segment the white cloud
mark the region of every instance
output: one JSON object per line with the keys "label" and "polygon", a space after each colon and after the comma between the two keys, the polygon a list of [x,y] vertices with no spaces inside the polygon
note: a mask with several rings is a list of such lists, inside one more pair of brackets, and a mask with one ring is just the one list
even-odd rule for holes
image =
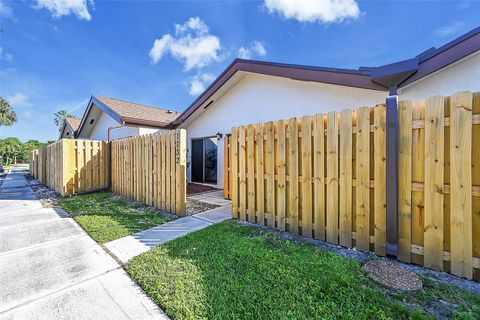
{"label": "white cloud", "polygon": [[249,47],[243,47],[243,46],[238,49],[238,54],[236,55],[240,58],[245,59],[251,59],[254,55],[263,57],[267,54],[266,50],[264,46],[261,42],[257,41],[253,41]]}
{"label": "white cloud", "polygon": [[5,59],[3,60],[11,61],[13,60],[13,56],[11,54],[4,52],[2,47],[0,47],[0,59]]}
{"label": "white cloud", "polygon": [[443,26],[438,28],[434,31],[436,35],[444,37],[452,35],[457,33],[463,29],[464,23],[460,22],[455,22],[451,24]]}
{"label": "white cloud", "polygon": [[220,60],[219,53],[221,47],[219,38],[210,34],[207,25],[198,17],[192,17],[185,24],[175,24],[175,35],[165,34],[160,38],[155,40],[152,48],[149,53],[152,62],[156,64],[164,55],[168,53],[177,60],[184,64],[184,70],[188,71],[194,68],[201,68],[215,61]]}
{"label": "white cloud", "polygon": [[50,11],[53,17],[58,18],[72,14],[77,16],[80,19],[87,20],[91,20],[91,16],[88,10],[89,5],[93,7],[95,1],[91,0],[37,0],[37,8],[44,8]]}
{"label": "white cloud", "polygon": [[214,80],[214,76],[210,74],[206,73],[201,73],[203,74],[198,74],[193,77],[190,82],[190,87],[189,91],[190,95],[195,96],[203,92],[210,83]]}
{"label": "white cloud", "polygon": [[12,107],[28,107],[32,106],[32,104],[29,100],[29,97],[26,95],[22,93],[17,93],[12,96],[5,97],[9,102]]}
{"label": "white cloud", "polygon": [[3,0],[0,0],[0,16],[10,17],[12,14],[12,9],[8,6],[6,4]]}
{"label": "white cloud", "polygon": [[22,114],[23,118],[24,118],[28,120],[34,119],[33,118],[33,113],[29,111],[24,111]]}
{"label": "white cloud", "polygon": [[295,19],[301,22],[313,22],[330,23],[341,22],[350,19],[355,19],[359,17],[360,11],[358,4],[355,0],[264,0],[264,4],[269,13],[278,13],[287,19]]}

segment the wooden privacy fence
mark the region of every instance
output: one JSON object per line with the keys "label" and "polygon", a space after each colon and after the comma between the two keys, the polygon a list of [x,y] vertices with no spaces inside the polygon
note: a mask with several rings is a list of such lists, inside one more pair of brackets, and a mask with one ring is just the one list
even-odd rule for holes
{"label": "wooden privacy fence", "polygon": [[111,142],[112,158],[112,191],[135,200],[140,201],[160,209],[174,213],[179,216],[186,215],[186,132],[183,128],[175,131],[165,131],[154,134],[120,139]]}
{"label": "wooden privacy fence", "polygon": [[63,196],[68,195],[87,192],[104,189],[109,187],[110,159],[109,147],[107,142],[90,140],[82,140],[62,139],[46,147],[33,151],[30,156],[30,171],[34,178],[39,180]]}
{"label": "wooden privacy fence", "polygon": [[480,93],[461,92],[448,97],[435,96],[420,102],[403,101],[399,103],[399,167],[398,224],[399,228],[398,241],[398,260],[422,264],[430,268],[448,271],[456,275],[480,280],[480,119]]}
{"label": "wooden privacy fence", "polygon": [[[387,219],[386,214],[386,106],[378,105],[372,108],[364,107],[354,110],[346,110],[233,128],[231,136],[225,141],[225,197],[231,196],[233,217],[261,224],[348,247],[356,247],[364,252],[372,251],[381,256],[386,256]],[[428,267],[448,271],[463,277],[480,279],[480,138],[480,94],[459,93],[449,97],[432,97],[420,103],[401,102],[399,108],[400,146],[399,155],[398,260],[423,264]]]}

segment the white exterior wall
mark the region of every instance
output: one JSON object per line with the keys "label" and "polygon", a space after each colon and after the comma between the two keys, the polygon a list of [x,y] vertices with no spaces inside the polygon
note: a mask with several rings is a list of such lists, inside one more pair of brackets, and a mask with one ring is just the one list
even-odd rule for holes
{"label": "white exterior wall", "polygon": [[139,127],[139,135],[142,135],[154,133],[160,131],[167,131],[164,129],[151,128],[145,127]]}
{"label": "white exterior wall", "polygon": [[410,100],[414,101],[423,100],[431,96],[437,95],[448,96],[460,91],[480,91],[480,52],[469,56],[435,73],[410,84],[403,88],[399,89],[398,93],[400,100]]}
{"label": "white exterior wall", "polygon": [[[88,139],[97,140],[108,140],[108,128],[112,127],[116,127],[120,125],[120,124],[107,114],[104,112],[102,112],[101,116],[96,120],[97,122],[89,136]],[[112,139],[118,139],[123,137],[134,136],[139,135],[139,128],[135,127],[125,126],[125,127],[114,129],[112,131]]]}
{"label": "white exterior wall", "polygon": [[[263,75],[247,75],[227,93],[213,104],[202,114],[190,124],[185,124],[181,127],[187,128],[187,148],[191,151],[191,138],[215,136],[218,131],[224,135],[231,132],[231,128],[236,126],[309,115],[365,106],[372,106],[384,102],[388,92],[385,92],[312,82],[308,82]],[[217,187],[223,188],[224,143],[223,138],[218,144],[217,179]],[[191,177],[190,173],[191,165],[188,169],[188,176]]]}

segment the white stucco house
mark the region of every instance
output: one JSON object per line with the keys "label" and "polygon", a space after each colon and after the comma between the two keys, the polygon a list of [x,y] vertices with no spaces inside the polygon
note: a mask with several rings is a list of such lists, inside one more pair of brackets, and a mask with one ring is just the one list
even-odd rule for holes
{"label": "white stucco house", "polygon": [[174,119],[176,119],[179,113],[171,110],[153,107],[117,99],[98,96],[92,96],[88,104],[84,114],[78,126],[75,137],[81,139],[106,140],[111,140],[126,137],[147,134],[166,129]]}
{"label": "white stucco house", "polygon": [[76,137],[76,133],[80,124],[81,121],[82,120],[74,117],[66,117],[64,122],[60,131],[60,135],[59,139],[73,139]]}
{"label": "white stucco house", "polygon": [[[343,110],[385,103],[388,96],[397,96],[399,100],[421,100],[433,95],[450,95],[459,91],[480,91],[480,27],[438,48],[431,48],[410,59],[378,67],[363,67],[356,70],[329,68],[237,59],[187,108],[181,113],[111,98],[92,96],[76,131],[75,138],[109,140],[151,133],[160,130],[183,128],[187,131],[187,145],[190,165],[187,174],[191,181],[210,184],[223,189],[224,177],[224,137],[236,126]],[[62,130],[63,138],[67,131]]]}
{"label": "white stucco house", "polygon": [[439,48],[432,48],[410,59],[378,67],[361,68],[357,70],[337,69],[236,59],[172,124],[171,127],[185,128],[187,132],[190,165],[187,173],[191,181],[212,184],[219,188],[223,188],[224,178],[224,145],[222,139],[236,126],[314,114],[363,106],[371,106],[385,102],[386,98],[391,95],[398,95],[399,100],[419,100],[434,95],[449,95],[458,91],[480,91],[480,27]]}

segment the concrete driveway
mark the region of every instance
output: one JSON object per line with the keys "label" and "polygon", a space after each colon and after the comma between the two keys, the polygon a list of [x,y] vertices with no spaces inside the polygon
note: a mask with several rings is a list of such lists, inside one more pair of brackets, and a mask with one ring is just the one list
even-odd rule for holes
{"label": "concrete driveway", "polygon": [[111,257],[94,241],[69,217],[63,211],[43,207],[34,195],[25,178],[26,167],[15,166],[0,188],[0,319],[168,319],[162,312],[132,281],[116,261]]}

